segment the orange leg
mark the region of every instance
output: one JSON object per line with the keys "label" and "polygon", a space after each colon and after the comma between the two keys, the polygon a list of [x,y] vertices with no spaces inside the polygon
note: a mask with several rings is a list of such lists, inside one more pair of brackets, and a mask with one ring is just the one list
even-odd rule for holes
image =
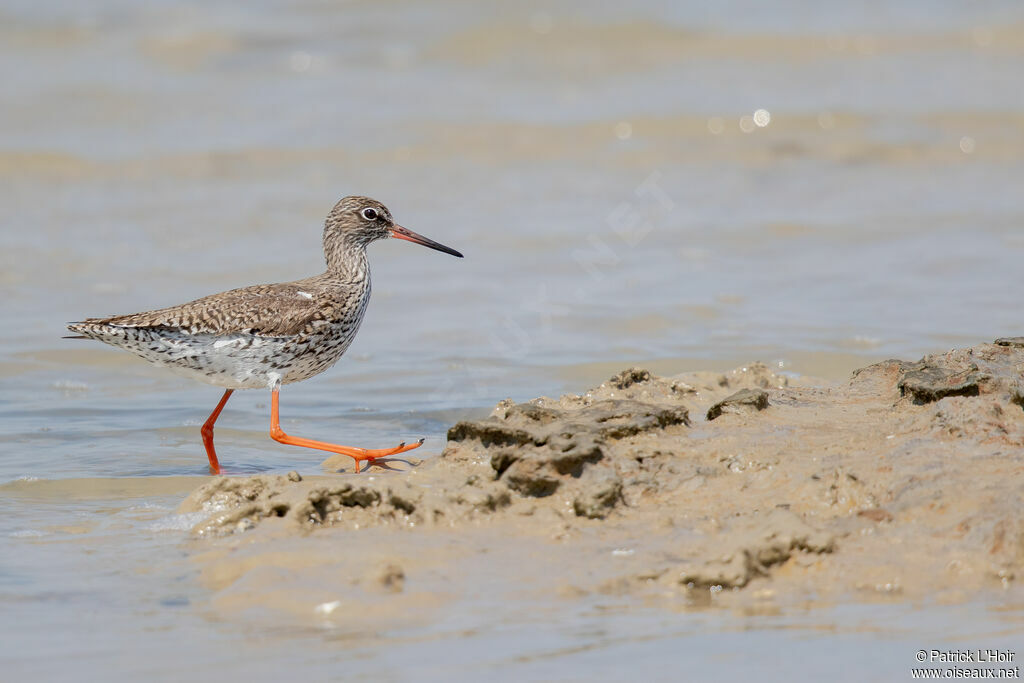
{"label": "orange leg", "polygon": [[202,438],[209,460],[211,472],[214,474],[221,474],[221,471],[214,447],[213,439],[214,429],[214,425],[225,405],[234,391],[231,389],[227,389],[218,404],[201,429]]}
{"label": "orange leg", "polygon": [[348,456],[355,460],[355,471],[360,472],[360,462],[366,460],[371,462],[376,458],[393,455],[412,450],[423,444],[424,438],[408,446],[404,441],[399,446],[389,449],[367,449],[338,445],[304,438],[289,436],[281,428],[279,422],[279,391],[276,387],[272,392],[270,434],[271,438],[283,444],[292,445],[316,449]]}

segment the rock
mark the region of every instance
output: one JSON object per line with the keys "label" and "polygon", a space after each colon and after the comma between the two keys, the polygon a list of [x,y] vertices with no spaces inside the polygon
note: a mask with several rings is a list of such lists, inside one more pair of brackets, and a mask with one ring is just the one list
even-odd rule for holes
{"label": "rock", "polygon": [[1007,338],[1001,338],[994,340],[994,345],[1024,348],[1024,337],[1009,337]]}
{"label": "rock", "polygon": [[524,430],[512,428],[497,421],[493,417],[483,421],[469,422],[459,422],[448,430],[447,435],[448,442],[458,442],[476,438],[483,447],[500,446],[521,446],[532,442],[532,437],[530,433]]}
{"label": "rock", "polygon": [[625,399],[613,400],[595,402],[577,409],[559,409],[543,407],[532,403],[516,404],[505,410],[503,416],[492,416],[480,421],[463,421],[448,430],[448,442],[476,440],[485,448],[495,446],[544,446],[553,438],[571,438],[580,433],[612,439],[620,439],[645,431],[675,425],[689,425],[688,410],[682,406],[661,406]]}
{"label": "rock", "polygon": [[707,420],[711,421],[726,413],[753,412],[765,410],[769,405],[767,392],[762,389],[748,389],[740,390],[715,404],[707,411]]}
{"label": "rock", "polygon": [[979,381],[982,377],[976,364],[972,364],[968,367],[958,371],[952,371],[948,368],[921,361],[906,368],[903,376],[898,385],[902,395],[911,395],[916,403],[926,403],[936,401],[948,396],[977,396],[979,392]]}
{"label": "rock", "polygon": [[637,383],[648,382],[651,378],[651,373],[644,369],[634,367],[626,370],[612,377],[609,382],[613,387],[622,390],[627,388]]}
{"label": "rock", "polygon": [[[553,495],[565,481],[579,480],[590,466],[605,459],[607,448],[620,441],[671,427],[689,425],[688,411],[683,405],[657,405],[627,398],[600,400],[588,403],[570,401],[566,406],[540,405],[534,402],[500,406],[493,415],[483,420],[460,422],[449,431],[449,446],[467,444],[488,454],[495,477],[521,496],[542,498]],[[609,493],[607,498],[583,496],[580,504],[584,517],[592,514],[604,517],[606,504],[600,501],[615,499],[615,495]],[[620,384],[635,383],[651,376],[645,371],[619,375]]]}

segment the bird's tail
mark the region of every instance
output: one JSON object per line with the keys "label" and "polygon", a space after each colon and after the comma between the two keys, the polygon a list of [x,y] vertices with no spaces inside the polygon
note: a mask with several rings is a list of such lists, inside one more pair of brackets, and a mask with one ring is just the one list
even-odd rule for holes
{"label": "bird's tail", "polygon": [[[67,323],[67,330],[74,332],[85,332],[87,328],[88,323],[81,321],[75,321]],[[70,335],[61,337],[64,339],[89,339],[93,338],[85,334],[78,334],[76,335]]]}

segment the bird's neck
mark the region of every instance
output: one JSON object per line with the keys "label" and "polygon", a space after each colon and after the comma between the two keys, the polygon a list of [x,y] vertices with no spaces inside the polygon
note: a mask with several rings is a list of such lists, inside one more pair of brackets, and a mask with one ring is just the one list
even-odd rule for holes
{"label": "bird's neck", "polygon": [[325,244],[325,254],[327,265],[327,273],[334,277],[348,281],[360,281],[369,279],[369,266],[367,258],[365,245],[339,240],[332,244]]}

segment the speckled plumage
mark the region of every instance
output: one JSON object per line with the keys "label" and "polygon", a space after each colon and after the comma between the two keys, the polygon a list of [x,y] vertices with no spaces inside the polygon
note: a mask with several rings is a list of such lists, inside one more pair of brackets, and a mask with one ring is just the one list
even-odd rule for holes
{"label": "speckled plumage", "polygon": [[91,319],[69,325],[70,330],[129,351],[149,361],[183,375],[226,388],[263,388],[307,379],[333,366],[355,338],[370,298],[370,281],[368,269],[361,278],[348,281],[332,278],[330,273],[290,283],[251,286],[205,297],[177,307],[102,319]]}
{"label": "speckled plumage", "polygon": [[361,462],[403,453],[419,447],[424,440],[382,449],[359,448],[289,435],[279,425],[279,386],[309,378],[331,367],[349,347],[363,319],[370,295],[370,272],[365,252],[368,243],[393,236],[459,257],[461,253],[395,224],[387,207],[367,197],[351,196],[338,201],[324,222],[323,245],[327,268],[323,274],[292,282],[251,286],[204,297],[182,305],[135,314],[90,319],[67,326],[83,338],[91,338],[116,346],[178,373],[225,388],[223,396],[200,430],[212,473],[222,473],[214,445],[214,424],[235,389],[271,388],[270,435],[276,442],[350,456],[358,473]]}
{"label": "speckled plumage", "polygon": [[[288,283],[256,285],[207,296],[182,305],[140,313],[102,318],[91,318],[67,325],[72,332],[122,348],[158,365],[205,382],[230,389],[270,387],[300,381],[320,373],[334,365],[351,344],[363,318],[370,296],[370,274],[365,247],[372,241],[392,236],[413,235],[419,243],[459,254],[395,225],[387,208],[370,198],[354,196],[340,200],[326,219],[323,240],[327,269],[323,274]],[[377,220],[364,219],[367,208],[376,212]]]}

